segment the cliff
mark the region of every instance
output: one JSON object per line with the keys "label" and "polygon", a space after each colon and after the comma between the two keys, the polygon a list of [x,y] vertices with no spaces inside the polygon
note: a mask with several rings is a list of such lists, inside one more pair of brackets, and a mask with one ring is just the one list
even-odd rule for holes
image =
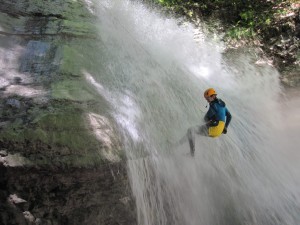
{"label": "cliff", "polygon": [[0,219],[0,224],[122,224],[135,224],[135,211],[128,179],[124,153],[116,124],[107,111],[108,103],[96,94],[84,77],[85,69],[91,73],[95,70],[90,63],[95,57],[95,52],[101,52],[96,43],[97,37],[96,18],[87,2],[67,0],[42,1],[36,0],[4,1],[0,4],[0,96]]}

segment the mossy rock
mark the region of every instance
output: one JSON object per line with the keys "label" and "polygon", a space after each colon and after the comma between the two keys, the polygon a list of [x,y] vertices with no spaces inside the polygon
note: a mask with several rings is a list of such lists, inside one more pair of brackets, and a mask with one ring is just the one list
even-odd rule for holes
{"label": "mossy rock", "polygon": [[[41,163],[48,161],[48,163],[61,162],[66,161],[70,163],[95,163],[104,160],[101,156],[101,152],[103,148],[103,144],[96,139],[90,130],[89,126],[85,123],[84,112],[79,103],[63,100],[53,100],[48,103],[47,106],[34,106],[27,109],[27,114],[26,118],[11,118],[11,124],[2,131],[0,135],[0,142],[2,147],[8,150],[9,153],[20,153],[31,160]],[[43,157],[38,157],[38,155],[43,155]]]}

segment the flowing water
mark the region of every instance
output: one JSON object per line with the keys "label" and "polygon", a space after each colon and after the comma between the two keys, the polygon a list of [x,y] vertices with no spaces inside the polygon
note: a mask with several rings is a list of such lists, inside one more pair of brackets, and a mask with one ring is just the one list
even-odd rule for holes
{"label": "flowing water", "polygon": [[[99,73],[86,75],[88,79],[103,97],[111,103],[111,113],[117,121],[124,136],[124,146],[128,159],[128,166],[133,194],[135,198],[139,225],[258,225],[299,225],[300,221],[299,156],[297,149],[300,143],[296,133],[299,129],[299,96],[292,94],[292,102],[280,85],[279,76],[276,70],[267,64],[256,65],[257,56],[255,51],[246,50],[223,53],[221,44],[210,35],[206,35],[201,28],[197,29],[190,25],[181,21],[160,15],[139,3],[126,0],[100,0],[95,3],[94,12],[99,19],[98,23],[101,51],[97,60],[99,64]],[[189,156],[188,143],[172,147],[175,142],[185,135],[187,129],[191,126],[202,124],[207,104],[203,98],[203,91],[209,87],[215,87],[219,97],[225,101],[233,117],[227,134],[217,138],[197,137],[195,158]]]}

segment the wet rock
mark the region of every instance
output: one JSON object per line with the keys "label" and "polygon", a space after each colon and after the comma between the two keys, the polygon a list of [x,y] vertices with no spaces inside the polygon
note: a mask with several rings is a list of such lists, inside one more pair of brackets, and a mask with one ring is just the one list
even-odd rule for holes
{"label": "wet rock", "polygon": [[3,89],[9,85],[10,83],[8,80],[2,77],[0,77],[0,89]]}
{"label": "wet rock", "polygon": [[21,108],[21,104],[19,100],[15,99],[9,99],[6,101],[6,105],[11,106],[9,107],[20,109]]}
{"label": "wet rock", "polygon": [[38,217],[35,221],[35,225],[42,225],[42,220],[39,218]]}
{"label": "wet rock", "polygon": [[50,43],[42,41],[29,41],[26,47],[25,53],[21,56],[20,71],[22,73],[29,73],[35,76],[36,81],[49,80],[51,75],[58,70],[58,65],[54,59],[61,61],[55,58],[58,53],[58,49]]}
{"label": "wet rock", "polygon": [[[126,173],[126,165],[121,163],[112,165],[104,165],[100,167],[88,168],[81,168],[41,167],[37,168],[31,167],[23,167],[6,168],[6,178],[0,176],[0,182],[7,184],[8,192],[19,193],[16,195],[28,200],[29,208],[25,210],[17,205],[16,207],[5,211],[1,216],[14,214],[14,218],[26,218],[33,222],[43,224],[70,224],[75,225],[92,224],[126,224],[135,225],[133,201],[132,197],[128,191],[129,184]],[[0,205],[0,209],[4,207],[9,208],[8,203]],[[0,188],[0,194],[6,194]],[[0,173],[4,168],[0,166]],[[113,177],[111,170],[115,171]]]}
{"label": "wet rock", "polygon": [[7,156],[8,154],[6,150],[0,150],[0,156],[3,157]]}
{"label": "wet rock", "polygon": [[130,201],[131,201],[130,197],[127,196],[120,199],[120,201],[125,205],[129,205]]}
{"label": "wet rock", "polygon": [[291,87],[299,87],[300,85],[300,66],[292,66],[288,67],[282,72],[281,76],[281,80],[284,85]]}
{"label": "wet rock", "polygon": [[19,205],[17,204],[28,202],[25,200],[20,198],[15,194],[11,194],[8,199],[8,201],[14,204]]}
{"label": "wet rock", "polygon": [[25,211],[24,213],[23,211],[23,214],[25,218],[29,223],[30,224],[34,224],[35,220],[35,218],[29,211]]}
{"label": "wet rock", "polygon": [[[1,22],[0,39],[0,54],[4,55],[0,60],[6,70],[0,75],[0,145],[8,154],[4,152],[0,159],[0,224],[58,224],[87,225],[102,224],[106,225],[119,224],[135,224],[135,212],[128,181],[127,170],[121,155],[119,140],[112,119],[106,117],[110,127],[104,125],[92,128],[86,116],[87,112],[92,112],[98,115],[105,114],[108,103],[104,100],[90,101],[94,97],[82,78],[82,68],[90,66],[89,61],[95,56],[89,53],[97,47],[91,40],[96,37],[96,30],[92,16],[84,1],[62,0],[22,0],[15,2],[5,0],[0,3],[0,18]],[[14,194],[27,202],[7,201]],[[107,153],[109,159],[119,159],[111,162],[102,156],[101,152]],[[103,142],[109,133],[111,142]],[[106,135],[100,135],[103,130]]]}
{"label": "wet rock", "polygon": [[21,84],[22,80],[22,78],[18,77],[14,77],[14,83],[17,84]]}

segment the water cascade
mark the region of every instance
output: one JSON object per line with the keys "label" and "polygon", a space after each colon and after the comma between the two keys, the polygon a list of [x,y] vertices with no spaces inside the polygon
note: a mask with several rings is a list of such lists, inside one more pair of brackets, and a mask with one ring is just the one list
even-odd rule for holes
{"label": "water cascade", "polygon": [[[300,180],[297,147],[300,143],[296,135],[300,123],[297,110],[299,97],[294,97],[294,103],[290,101],[280,84],[278,72],[268,64],[257,65],[257,52],[249,50],[236,50],[224,52],[222,44],[211,35],[205,34],[204,28],[195,28],[191,25],[182,21],[161,15],[139,3],[126,0],[101,0],[94,3],[94,13],[98,16],[99,44],[101,51],[97,60],[99,72],[94,74],[86,73],[87,78],[100,95],[111,103],[111,114],[117,122],[124,138],[124,147],[128,160],[128,169],[131,181],[131,186],[136,202],[139,225],[205,225],[209,224],[230,225],[296,225],[300,223],[300,197],[299,186]],[[234,117],[226,135],[217,138],[197,137],[195,158],[189,156],[188,143],[175,147],[171,145],[184,136],[188,127],[204,123],[202,119],[207,109],[203,91],[209,87],[214,87],[218,92],[218,96],[225,101]]]}

